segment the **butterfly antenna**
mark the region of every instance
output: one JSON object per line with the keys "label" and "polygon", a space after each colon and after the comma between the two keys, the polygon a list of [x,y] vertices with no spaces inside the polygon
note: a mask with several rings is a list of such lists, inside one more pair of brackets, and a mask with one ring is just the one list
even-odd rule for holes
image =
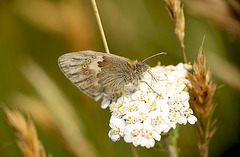
{"label": "butterfly antenna", "polygon": [[159,55],[166,54],[168,53],[165,52],[162,52],[158,53],[149,57],[148,57],[141,62],[144,62],[149,59]]}

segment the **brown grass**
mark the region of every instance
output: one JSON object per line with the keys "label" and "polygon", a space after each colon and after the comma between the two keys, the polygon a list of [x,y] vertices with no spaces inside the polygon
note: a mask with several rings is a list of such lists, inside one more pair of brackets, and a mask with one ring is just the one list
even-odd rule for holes
{"label": "brown grass", "polygon": [[206,62],[205,55],[203,51],[203,42],[198,53],[198,58],[197,62],[194,62],[193,69],[194,70],[193,74],[189,73],[188,74],[188,79],[190,80],[191,84],[190,89],[191,101],[194,112],[198,119],[194,128],[197,136],[198,147],[201,155],[203,157],[207,157],[208,155],[209,143],[211,139],[216,131],[216,127],[214,127],[216,120],[212,121],[211,120],[214,111],[216,106],[213,100],[213,98],[216,88],[216,84],[212,82],[211,76],[211,72],[209,66],[207,69],[206,64]]}
{"label": "brown grass", "polygon": [[[53,129],[59,134],[68,150],[76,156],[81,157],[93,157],[98,156],[96,151],[93,145],[86,137],[83,131],[84,129],[81,120],[74,109],[72,105],[62,92],[56,84],[45,72],[45,71],[34,62],[30,60],[24,63],[20,69],[23,75],[35,89],[40,99],[32,99],[28,96],[20,96],[19,102],[26,102],[25,106],[22,105],[18,106],[22,110],[27,112],[31,114],[38,124],[44,129],[48,128]],[[27,108],[25,107],[27,104]]]}
{"label": "brown grass", "polygon": [[185,38],[185,19],[183,9],[183,5],[181,5],[181,1],[179,0],[165,0],[165,3],[166,1],[168,11],[172,19],[174,20],[175,24],[175,33],[177,37],[180,42],[181,49],[183,56],[185,64],[187,61],[185,53],[184,36]]}
{"label": "brown grass", "polygon": [[24,155],[26,157],[46,157],[45,149],[44,148],[40,141],[39,141],[36,129],[33,122],[30,118],[26,119],[22,114],[22,113],[17,110],[14,110],[12,111],[5,107],[4,106],[4,110],[7,117],[8,121],[10,125],[15,131],[18,139],[17,143],[20,149]]}

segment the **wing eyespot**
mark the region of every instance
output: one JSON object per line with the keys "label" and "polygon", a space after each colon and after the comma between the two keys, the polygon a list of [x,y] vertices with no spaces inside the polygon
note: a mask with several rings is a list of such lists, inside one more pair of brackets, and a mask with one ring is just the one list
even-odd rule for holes
{"label": "wing eyespot", "polygon": [[91,59],[87,58],[86,60],[85,58],[86,63],[89,63],[87,64],[91,63]]}
{"label": "wing eyespot", "polygon": [[81,67],[84,69],[85,69],[89,66],[85,64]]}
{"label": "wing eyespot", "polygon": [[86,70],[85,72],[84,70],[84,73],[85,75],[89,75],[90,73],[90,72]]}

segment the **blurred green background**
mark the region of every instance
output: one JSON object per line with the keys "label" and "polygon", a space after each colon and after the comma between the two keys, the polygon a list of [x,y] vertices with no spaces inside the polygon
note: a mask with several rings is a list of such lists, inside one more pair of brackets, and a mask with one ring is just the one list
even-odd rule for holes
{"label": "blurred green background", "polygon": [[[64,53],[83,50],[105,51],[103,45],[90,0],[0,0],[0,99],[1,103],[14,108],[18,108],[34,119],[40,139],[45,147],[47,153],[53,156],[80,156],[82,152],[87,155],[110,157],[132,156],[131,146],[122,140],[113,143],[108,136],[110,113],[108,109],[101,109],[100,102],[96,102],[79,91],[62,73],[58,67],[57,58]],[[223,156],[235,148],[239,148],[240,116],[240,61],[240,19],[240,4],[234,0],[227,2],[209,0],[205,1],[195,0],[184,0],[184,7],[186,24],[185,37],[185,42],[187,59],[192,63],[196,60],[198,50],[205,35],[204,50],[206,54],[208,65],[212,68],[213,79],[217,84],[215,99],[217,106],[213,117],[218,118],[217,126],[218,130],[210,143],[210,156]],[[167,55],[156,57],[148,61],[149,65],[155,66],[160,59],[162,65],[175,64],[183,61],[179,42],[174,33],[174,23],[166,10],[164,0],[99,0],[97,3],[111,53],[133,59],[142,60],[149,56],[162,51],[167,52]],[[0,157],[7,157],[23,156],[16,144],[16,137],[14,132],[9,126],[1,108],[0,111]],[[195,135],[192,125],[180,126],[179,144],[180,150],[180,156],[199,156],[196,143]],[[137,147],[140,156],[159,156],[165,154],[155,148],[149,149]]]}

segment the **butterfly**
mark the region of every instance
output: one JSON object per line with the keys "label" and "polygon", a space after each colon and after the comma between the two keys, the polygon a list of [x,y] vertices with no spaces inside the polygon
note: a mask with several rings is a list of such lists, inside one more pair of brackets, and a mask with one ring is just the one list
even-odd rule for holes
{"label": "butterfly", "polygon": [[112,95],[119,95],[125,90],[125,86],[130,83],[133,85],[137,85],[138,81],[142,79],[144,73],[150,68],[145,62],[133,61],[127,58],[111,54],[110,54],[88,50],[86,51],[82,51],[63,54],[58,60],[58,64],[61,70],[70,81],[76,86],[84,93],[91,97],[96,98],[103,94]]}

